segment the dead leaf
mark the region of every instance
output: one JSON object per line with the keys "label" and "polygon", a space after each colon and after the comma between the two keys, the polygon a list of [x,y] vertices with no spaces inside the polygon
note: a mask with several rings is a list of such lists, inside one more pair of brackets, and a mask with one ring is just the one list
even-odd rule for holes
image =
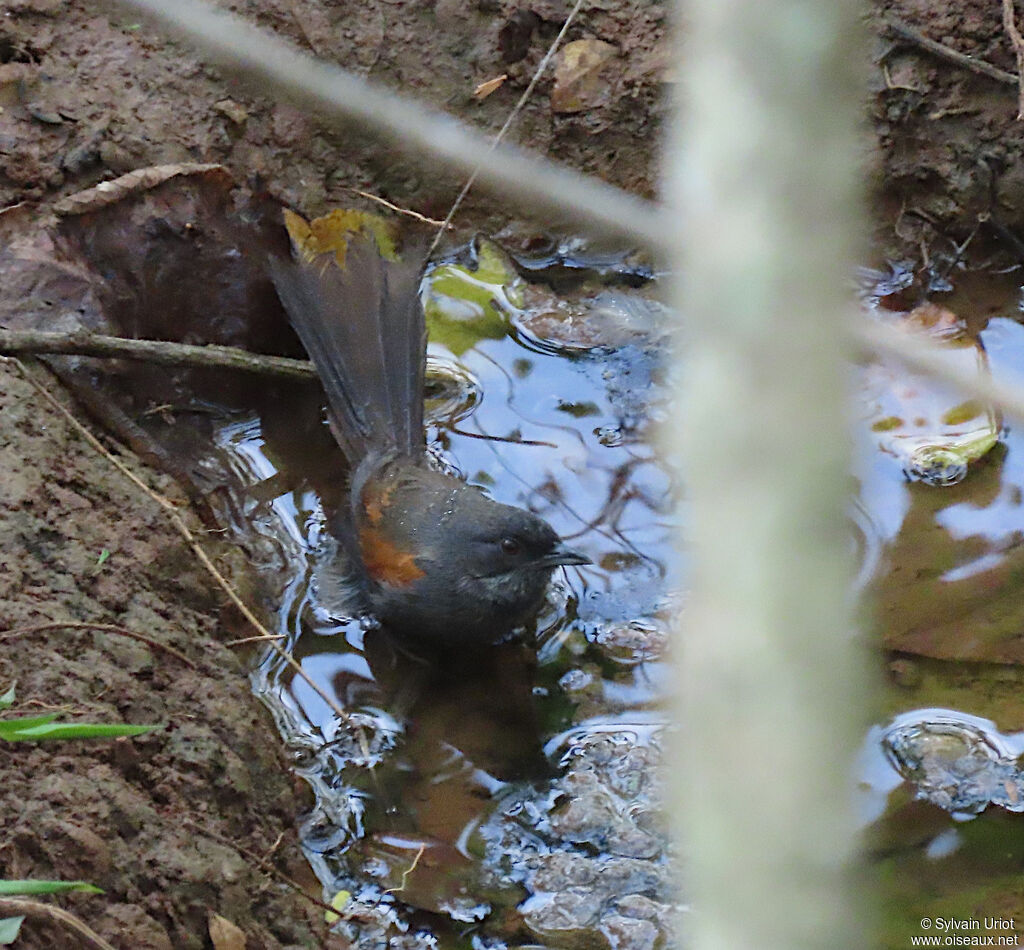
{"label": "dead leaf", "polygon": [[210,938],[215,950],[245,950],[246,942],[245,934],[237,925],[223,917],[210,911],[208,915],[208,926]]}
{"label": "dead leaf", "polygon": [[102,182],[94,187],[71,195],[57,202],[54,206],[55,212],[62,217],[85,214],[116,203],[135,193],[148,191],[172,178],[193,175],[217,175],[229,188],[233,181],[225,166],[217,164],[179,163],[145,168],[130,172],[111,181]]}
{"label": "dead leaf", "polygon": [[[180,163],[142,169],[65,199],[57,233],[58,242],[69,258],[83,261],[92,275],[91,292],[102,308],[107,331],[136,337],[240,346],[259,352],[299,351],[285,330],[287,324],[266,269],[266,253],[288,253],[287,238],[280,224],[280,206],[268,197],[237,188],[223,166]],[[175,400],[175,374],[149,373],[133,378],[140,394],[149,384],[168,391],[146,391],[157,403]],[[189,385],[199,385],[193,373]]]}
{"label": "dead leaf", "polygon": [[679,81],[678,68],[676,57],[675,44],[663,39],[646,53],[638,57],[635,64],[631,63],[629,72],[631,77],[644,78],[653,78],[656,82],[667,83],[675,83]]}
{"label": "dead leaf", "polygon": [[508,74],[504,74],[486,81],[476,86],[473,95],[478,100],[482,100],[486,98],[499,88],[508,78]]}
{"label": "dead leaf", "polygon": [[551,98],[552,110],[558,113],[576,113],[606,104],[610,99],[618,78],[612,66],[619,50],[614,45],[595,39],[584,39],[569,43],[562,49],[555,67],[555,80]]}
{"label": "dead leaf", "polygon": [[385,219],[371,213],[353,209],[337,209],[321,217],[312,219],[308,222],[299,215],[285,208],[284,219],[287,230],[294,244],[307,261],[311,261],[322,254],[334,252],[338,266],[343,267],[349,240],[353,235],[360,233],[373,237],[382,256],[389,260],[397,260],[395,225]]}
{"label": "dead leaf", "polygon": [[230,98],[225,98],[214,103],[214,110],[218,113],[222,115],[234,124],[238,126],[243,126],[249,118],[249,114],[245,107],[236,101]]}

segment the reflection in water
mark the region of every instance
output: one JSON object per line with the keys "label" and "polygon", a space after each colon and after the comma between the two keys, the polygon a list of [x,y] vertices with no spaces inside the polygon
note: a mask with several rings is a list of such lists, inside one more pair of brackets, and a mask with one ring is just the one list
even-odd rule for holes
{"label": "reflection in water", "polygon": [[[860,409],[880,450],[897,458],[908,478],[939,486],[956,484],[967,476],[968,466],[985,455],[998,441],[1002,422],[998,409],[984,402],[968,398],[923,373],[916,372],[890,357],[875,357],[860,368]],[[951,370],[988,374],[988,361],[984,346],[950,310],[926,302],[888,322],[901,332],[927,338],[941,344],[938,351]]]}
{"label": "reflection in water", "polygon": [[[668,932],[671,885],[654,773],[659,756],[669,574],[671,486],[649,443],[649,422],[661,397],[654,342],[631,330],[628,345],[552,345],[525,329],[529,313],[514,312],[519,331],[496,336],[492,326],[469,346],[464,326],[455,334],[460,356],[432,343],[432,365],[439,366],[428,405],[428,441],[494,499],[532,509],[596,563],[556,574],[532,644],[426,658],[363,618],[330,616],[317,563],[330,562],[329,512],[342,501],[346,466],[323,424],[316,392],[266,400],[258,418],[242,417],[219,429],[217,459],[244,488],[227,494],[222,513],[243,535],[263,537],[275,553],[259,565],[271,574],[278,631],[302,667],[347,711],[341,722],[320,696],[271,653],[254,672],[254,687],[267,704],[317,802],[301,829],[307,852],[329,895],[346,889],[363,923],[349,935],[370,945],[383,930],[413,933],[425,927],[447,946],[470,924],[495,941],[560,940],[560,934],[643,931],[653,940]],[[582,326],[590,298],[585,294],[557,306],[574,310]],[[509,307],[509,294],[492,293],[490,306]],[[578,890],[580,876],[591,878],[586,896]],[[573,876],[561,877],[565,861],[575,862]]]}
{"label": "reflection in water", "polygon": [[[994,449],[972,463],[960,484],[942,487],[907,480],[897,451],[863,426],[858,436],[856,523],[862,568],[860,580],[870,597],[877,640],[890,651],[893,688],[884,705],[896,718],[869,731],[858,766],[860,815],[866,827],[864,844],[878,870],[876,881],[882,899],[881,946],[905,946],[908,934],[918,934],[921,917],[963,917],[1010,916],[1019,909],[1019,870],[1024,850],[1024,789],[1020,764],[1024,743],[1024,635],[1024,437],[1016,420],[1011,420]],[[973,310],[971,288],[950,304],[979,336],[995,380],[1020,382],[1024,363],[1024,326],[1005,315],[1016,313],[1016,293]],[[934,384],[913,377],[914,386]]]}
{"label": "reflection in water", "polygon": [[[972,465],[972,470],[965,482],[939,490],[926,484],[911,484],[901,477],[897,461],[888,462],[884,455],[861,451],[858,472],[861,483],[858,524],[865,535],[864,547],[878,562],[867,591],[873,596],[882,642],[890,649],[950,659],[1013,662],[1024,660],[1024,597],[1020,596],[1015,579],[1024,572],[1024,505],[1024,443],[1020,432],[1010,425],[998,446]],[[1024,363],[1024,328],[1015,322],[995,318],[981,334],[997,379],[1011,358]]]}

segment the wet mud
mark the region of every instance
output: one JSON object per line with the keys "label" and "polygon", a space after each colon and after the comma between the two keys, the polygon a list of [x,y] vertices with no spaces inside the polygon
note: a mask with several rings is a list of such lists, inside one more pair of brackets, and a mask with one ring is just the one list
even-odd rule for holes
{"label": "wet mud", "polygon": [[[210,913],[240,926],[251,948],[359,945],[358,927],[328,936],[322,913],[267,870],[273,868],[319,899],[324,881],[347,880],[330,856],[340,826],[324,818],[323,768],[282,704],[267,712],[249,688],[251,658],[224,643],[252,634],[157,507],[96,453],[12,366],[0,366],[0,634],[49,621],[112,623],[178,649],[196,666],[116,633],[68,628],[0,640],[0,690],[17,681],[18,713],[54,708],[97,721],[156,722],[161,728],[139,739],[3,747],[1,876],[88,879],[106,891],[62,901],[118,947],[210,947]],[[557,645],[569,659],[526,669],[522,687],[546,721],[520,711],[492,770],[496,782],[523,780],[489,814],[480,811],[480,776],[450,784],[447,812],[425,812],[423,827],[367,837],[349,859],[380,870],[366,906],[380,907],[380,894],[409,884],[407,932],[393,946],[429,946],[422,915],[474,922],[481,893],[457,891],[467,857],[443,839],[474,815],[473,857],[488,867],[495,926],[479,946],[529,938],[557,946],[659,947],[671,933],[671,885],[657,809],[657,740],[645,707],[655,701],[660,630],[630,623],[658,596],[645,590],[609,624],[609,601],[596,584],[579,599],[583,622]],[[348,132],[329,131],[295,108],[247,87],[132,17],[78,2],[10,0],[0,27],[0,218],[18,215],[21,234],[67,196],[135,169],[178,162],[222,163],[234,179],[313,216],[335,207],[373,207],[355,192],[368,191],[426,215],[442,218],[460,183]],[[910,262],[918,290],[940,288],[960,265],[1007,267],[1024,257],[1024,130],[1016,118],[1016,88],[939,59],[886,26],[895,19],[952,48],[1013,71],[1014,59],[996,3],[876,3],[869,18],[868,92],[875,257]],[[247,0],[232,9],[303,48],[445,108],[491,132],[500,127],[567,12],[566,3],[389,2],[362,4]],[[616,0],[585,7],[569,36],[603,61],[581,90],[543,81],[515,127],[517,141],[648,197],[657,193],[657,143],[672,75],[665,51],[665,6]],[[912,603],[880,637],[897,697],[886,699],[893,714],[917,705],[965,707],[983,691],[1001,730],[1022,728],[1014,676],[988,663],[1019,663],[1019,646],[1007,628],[1019,613],[1008,599],[993,640],[965,653],[947,604],[933,623],[934,597]],[[310,647],[307,595],[246,573],[252,563],[286,562],[279,538],[267,538],[257,558],[210,528],[252,514],[225,504],[225,480],[196,481],[195,435],[176,441],[174,421],[153,440],[118,432],[153,468],[114,448],[161,493],[194,510],[193,528],[246,599],[297,641],[300,612],[307,611],[303,662],[344,657],[332,683],[365,701],[368,688],[353,651]],[[642,264],[629,260],[592,318],[575,327],[562,305],[536,306],[515,331],[527,345],[622,349],[647,338],[618,289],[648,280]],[[492,199],[471,199],[452,247],[478,229],[499,236],[531,279],[574,286],[559,239]],[[902,785],[877,817],[880,860],[927,886],[939,874],[916,849],[948,831],[946,815]],[[444,713],[422,721],[410,754],[420,776],[396,759],[396,783],[427,801],[432,775],[415,754],[436,749],[469,700],[455,691]],[[643,426],[646,364],[624,361],[607,389],[608,416]],[[187,398],[170,377],[118,404],[123,419],[160,427],[160,404]],[[288,444],[318,437],[314,391],[307,425],[265,414],[262,433]],[[978,866],[986,827],[1006,832],[1008,815],[992,808],[966,832],[964,853]],[[1003,863],[978,907],[1011,914],[1017,894]],[[195,432],[250,440],[249,420],[221,430],[198,401],[190,405]],[[592,727],[607,711],[609,694],[617,711],[641,709],[629,736]],[[1,299],[0,324],[42,312],[30,291]],[[20,946],[64,946],[64,932],[27,923]],[[599,444],[616,449],[632,430],[599,418]],[[295,352],[271,313],[262,342],[279,352]],[[622,551],[609,547],[600,568],[609,573],[634,567]],[[568,395],[557,412],[587,420],[594,407]],[[264,666],[255,676],[257,691],[277,690],[281,671]],[[251,343],[250,328],[227,321],[220,341]],[[480,733],[458,740],[466,763],[496,752],[473,750]],[[462,458],[482,473],[468,440],[454,436]],[[405,880],[419,853],[426,884]],[[492,94],[477,100],[476,86],[503,77]],[[979,471],[999,472],[999,447]],[[934,506],[919,502],[920,518],[929,524]],[[1000,540],[1012,560],[1019,540]],[[977,669],[943,665],[966,657]],[[328,459],[323,482],[338,474]],[[49,389],[60,385],[37,366]]]}
{"label": "wet mud", "polygon": [[[223,641],[249,633],[160,508],[109,463],[11,366],[2,366],[0,453],[5,477],[0,519],[3,648],[0,652],[0,681],[17,687],[14,711],[23,716],[52,711],[71,721],[154,723],[158,729],[138,739],[7,744],[1,748],[3,841],[0,863],[4,878],[87,879],[106,893],[68,897],[65,904],[118,947],[207,947],[208,915],[217,913],[243,928],[254,947],[315,946],[323,930],[307,903],[257,865],[263,857],[306,886],[310,875],[294,831],[294,816],[308,798],[304,788],[291,779],[264,709],[251,693],[243,664]],[[248,585],[237,552],[206,537],[211,553],[244,590]],[[28,924],[18,946],[67,946],[68,934]],[[147,472],[118,448],[113,449],[157,489],[184,507],[185,499],[168,477]],[[148,642],[127,638],[119,629],[142,634]],[[113,633],[74,625],[112,625]],[[49,388],[57,388],[46,372],[37,374]]]}
{"label": "wet mud", "polygon": [[[4,748],[2,877],[88,879],[106,893],[66,897],[61,902],[118,947],[210,947],[210,914],[219,914],[243,930],[247,947],[347,946],[347,937],[328,935],[323,914],[267,869],[276,870],[319,899],[323,892],[297,842],[296,822],[312,805],[309,788],[248,681],[251,658],[223,643],[252,633],[156,506],[86,444],[10,366],[3,366],[0,627],[15,631],[47,621],[99,622],[141,632],[184,653],[196,666],[118,634],[76,629],[27,632],[3,643],[2,685],[17,681],[17,714],[58,707],[70,718],[157,723],[161,728],[139,739]],[[178,162],[223,163],[233,175],[312,215],[334,207],[374,207],[354,192],[365,190],[427,215],[442,216],[461,183],[345,132],[327,131],[297,109],[252,90],[132,17],[84,3],[13,0],[0,23],[0,209],[5,221],[3,324],[43,326],[55,284],[17,283],[11,245],[52,224],[51,211],[62,198],[139,168]],[[536,3],[525,18],[513,4],[389,3],[329,5],[268,0],[233,6],[238,13],[308,50],[442,106],[490,131],[499,128],[568,11],[564,4]],[[612,3],[584,10],[568,39],[610,42],[619,52],[584,93],[584,108],[551,110],[549,79],[518,120],[517,139],[565,162],[649,196],[655,192],[657,142],[665,83],[664,10],[661,4]],[[280,591],[245,572],[252,559],[211,529],[222,483],[197,481],[191,446],[212,428],[200,398],[216,385],[184,393],[171,375],[118,400],[89,360],[52,360],[64,377],[78,372],[78,415],[97,430],[117,417],[118,438],[144,457],[117,446],[114,451],[184,509],[199,501],[192,527],[246,601],[271,614]],[[90,299],[75,275],[61,274],[55,285],[62,305],[80,295],[74,324],[96,329],[115,298],[131,300],[131,285],[114,286],[112,298]],[[460,222],[465,230],[500,231],[515,214],[495,201],[473,200]],[[289,352],[276,327],[260,342],[221,315],[217,339]],[[647,905],[613,914],[610,927],[652,938]],[[66,931],[27,921],[19,946],[66,945]],[[194,304],[217,274],[162,275],[166,288],[178,277],[195,283]],[[502,75],[507,78],[484,100],[472,97],[477,84]],[[292,421],[281,419],[276,432],[287,443],[302,439]],[[123,365],[116,371],[122,391],[141,379]],[[177,339],[212,338],[186,320]],[[179,440],[182,404],[189,404],[189,436]],[[60,392],[60,382],[37,365],[47,388]],[[522,241],[537,251],[537,231],[528,227]],[[122,331],[137,316],[120,311]]]}

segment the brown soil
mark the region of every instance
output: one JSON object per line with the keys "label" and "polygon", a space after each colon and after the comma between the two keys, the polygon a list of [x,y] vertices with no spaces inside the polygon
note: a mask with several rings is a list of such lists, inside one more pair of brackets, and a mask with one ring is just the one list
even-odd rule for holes
{"label": "brown soil", "polygon": [[[64,901],[117,946],[136,948],[203,947],[209,912],[223,915],[247,931],[250,947],[316,946],[324,929],[311,905],[260,870],[246,851],[261,857],[277,845],[272,862],[286,874],[307,882],[310,876],[292,827],[304,800],[273,741],[272,725],[251,693],[242,663],[219,640],[243,634],[244,626],[224,608],[208,577],[160,508],[101,457],[11,366],[0,367],[0,461],[5,489],[0,512],[0,623],[7,632],[0,662],[0,683],[17,682],[17,711],[25,716],[51,710],[82,721],[156,723],[161,728],[138,739],[0,745],[3,878],[85,879],[104,889],[104,896],[74,896]],[[113,623],[187,655],[195,670],[161,649],[116,634],[71,629],[28,632],[29,626],[47,621]],[[68,946],[70,938],[26,924],[20,946]],[[148,476],[159,490],[180,497],[167,478]],[[230,569],[231,549],[224,549],[219,560]]]}
{"label": "brown soil", "polygon": [[[257,174],[287,202],[315,216],[330,207],[354,205],[353,186],[431,215],[444,215],[461,182],[345,131],[327,132],[305,113],[272,98],[251,96],[245,89],[129,15],[97,16],[92,4],[43,0],[14,0],[5,5],[13,13],[0,27],[0,61],[6,61],[5,112],[0,118],[0,207],[23,199],[48,199],[140,167],[177,162],[224,162],[241,182]],[[249,0],[231,5],[235,12],[313,52],[379,82],[444,107],[493,132],[501,126],[571,7],[561,0],[539,0],[526,6],[535,13],[524,22],[518,4],[489,0],[473,4],[441,0],[383,0],[324,4],[314,0]],[[568,164],[646,195],[652,195],[663,60],[664,5],[643,0],[619,0],[594,5],[580,15],[567,40],[593,37],[613,43],[621,53],[608,70],[597,108],[555,114],[550,106],[551,81],[542,84],[516,123],[515,138]],[[481,102],[472,97],[477,84],[504,74],[510,78]]]}
{"label": "brown soil", "polygon": [[[219,913],[246,932],[246,947],[329,946],[322,912],[257,866],[260,857],[319,897],[320,890],[297,846],[293,826],[308,802],[283,760],[274,727],[250,692],[244,666],[222,642],[249,633],[157,506],[111,466],[9,366],[0,366],[0,632],[56,619],[116,624],[183,652],[197,665],[194,671],[161,649],[110,633],[53,629],[6,640],[0,660],[0,692],[16,679],[19,715],[59,707],[67,719],[156,723],[162,728],[138,739],[0,746],[0,878],[85,879],[105,889],[103,896],[72,895],[60,900],[119,948],[211,947],[207,916]],[[7,0],[0,32],[0,211],[22,202],[14,229],[23,228],[26,208],[42,223],[58,199],[137,168],[176,162],[223,162],[239,182],[261,181],[274,195],[312,215],[339,206],[367,206],[351,189],[368,191],[428,215],[443,216],[460,183],[345,132],[326,131],[296,108],[250,92],[128,14],[101,15],[86,1]],[[324,4],[316,0],[244,0],[231,8],[305,49],[455,112],[489,130],[498,129],[569,10],[565,2],[538,0],[527,17],[513,3],[485,0],[476,5],[446,0]],[[618,47],[583,112],[555,114],[550,107],[551,81],[543,82],[516,126],[517,140],[644,195],[652,195],[662,72],[663,5],[639,0],[616,0],[583,10],[568,39],[598,38]],[[46,326],[39,302],[0,296],[0,323]],[[72,946],[69,932],[29,920],[18,946]],[[461,224],[497,230],[510,215],[495,204],[471,202]],[[155,475],[126,453],[130,465],[167,495],[182,494],[166,476]],[[230,545],[205,539],[224,570],[242,560]],[[509,79],[482,103],[471,96],[478,83],[505,73]],[[48,387],[59,391],[56,381],[37,366]],[[245,574],[232,571],[236,583],[248,590]]]}
{"label": "brown soil", "polygon": [[[0,629],[58,619],[115,623],[182,650],[197,664],[194,671],[161,650],[116,635],[68,630],[26,635],[6,642],[0,661],[0,691],[17,679],[19,712],[61,706],[68,718],[160,723],[159,731],[134,740],[2,746],[0,877],[84,878],[104,888],[103,896],[72,896],[62,901],[120,948],[210,947],[207,915],[219,913],[246,931],[248,947],[325,946],[323,914],[257,867],[250,851],[319,894],[296,844],[293,821],[305,804],[282,759],[272,725],[250,693],[244,667],[222,641],[247,633],[159,509],[87,445],[10,366],[0,366]],[[99,15],[87,0],[7,0],[0,33],[0,209],[25,201],[45,216],[57,199],[133,169],[172,162],[224,162],[240,182],[258,177],[277,196],[310,214],[362,203],[350,189],[365,190],[425,214],[443,216],[459,182],[349,132],[327,131],[296,108],[251,92],[128,14]],[[990,239],[1024,226],[1024,128],[1016,119],[1016,91],[886,36],[883,18],[897,16],[939,41],[1013,71],[1015,63],[996,2],[879,1],[872,19],[871,114],[876,132],[877,245],[883,254],[906,256],[964,239],[980,220]],[[569,10],[563,1],[457,0],[239,0],[232,9],[305,49],[450,110],[490,131],[498,129]],[[550,80],[543,81],[516,126],[514,139],[575,167],[651,197],[664,88],[664,4],[645,0],[598,0],[585,6],[568,39],[599,39],[617,48],[589,105],[580,112],[553,113]],[[463,225],[498,231],[515,212],[477,199],[462,217]],[[24,946],[69,946],[68,933],[26,923]],[[478,84],[505,73],[509,79],[481,103],[471,95]],[[163,477],[147,474],[167,494],[176,491]],[[230,565],[233,550],[224,544],[218,557]]]}
{"label": "brown soil", "polygon": [[1016,73],[1016,60],[1002,21],[1001,4],[978,0],[939,2],[932,0],[879,0],[871,17],[872,38],[869,111],[877,137],[874,190],[876,199],[876,245],[890,256],[917,258],[923,248],[949,255],[954,241],[962,242],[979,225],[976,244],[990,251],[995,245],[1015,262],[1024,259],[1024,246],[1014,237],[1024,229],[1024,123],[1018,120],[1017,86],[989,78],[936,56],[886,30],[887,21],[900,21],[953,50]]}

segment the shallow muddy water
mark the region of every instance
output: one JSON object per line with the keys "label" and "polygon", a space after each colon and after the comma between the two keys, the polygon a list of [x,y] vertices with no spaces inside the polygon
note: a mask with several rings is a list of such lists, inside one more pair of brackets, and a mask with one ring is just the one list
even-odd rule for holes
{"label": "shallow muddy water", "polygon": [[431,448],[497,499],[534,510],[595,563],[558,572],[528,645],[515,641],[467,656],[419,657],[362,618],[339,616],[332,595],[332,544],[324,513],[335,502],[345,474],[325,441],[288,438],[296,407],[265,407],[261,415],[239,414],[217,428],[211,467],[232,472],[230,492],[220,497],[219,514],[244,535],[258,537],[258,568],[274,590],[277,630],[302,667],[347,713],[343,723],[316,692],[271,651],[257,658],[253,680],[317,801],[302,823],[303,846],[356,945],[439,946],[594,945],[649,948],[669,937],[672,890],[656,773],[665,718],[662,707],[669,590],[672,487],[651,446],[653,422],[663,413],[660,353],[667,332],[664,309],[645,290],[623,286],[621,258],[589,262],[565,254],[546,263],[568,286],[557,297],[546,284],[524,282],[498,248],[485,243],[429,271],[423,290],[432,340],[428,438]]}
{"label": "shallow muddy water", "polygon": [[[868,731],[857,771],[857,799],[869,861],[882,897],[880,946],[907,946],[910,936],[921,935],[923,918],[978,921],[974,936],[1024,936],[1024,892],[1019,874],[1024,847],[1024,794],[1020,770],[1024,724],[1024,570],[1024,431],[1016,418],[999,422],[997,443],[967,465],[959,479],[923,481],[890,446],[880,443],[867,418],[858,429],[856,524],[862,559],[860,583],[868,596],[868,629],[885,650],[886,684],[877,724]],[[996,381],[1024,382],[1024,328],[1021,324],[1020,273],[960,275],[952,292],[932,298],[961,322],[967,339],[983,348],[969,358],[987,366]],[[900,382],[914,407],[923,399],[947,408],[962,405],[965,397],[904,373]],[[975,425],[985,420],[985,407],[976,407]],[[1015,930],[1000,923],[1016,917]]]}
{"label": "shallow muddy water", "polygon": [[[323,424],[315,392],[266,399],[258,412],[238,412],[214,426],[214,450],[205,459],[219,517],[244,537],[269,591],[281,643],[345,712],[344,719],[270,651],[254,655],[253,687],[271,710],[298,772],[312,787],[317,805],[301,822],[306,853],[356,946],[516,946],[656,948],[671,939],[674,893],[657,776],[665,724],[667,616],[678,577],[670,552],[674,488],[652,449],[654,424],[665,420],[664,352],[668,321],[649,278],[620,257],[587,260],[581,247],[517,266],[495,246],[483,241],[432,267],[422,288],[432,340],[427,433],[432,452],[498,499],[537,511],[595,564],[557,574],[546,605],[526,640],[463,656],[423,658],[367,621],[338,611],[327,513],[342,499],[345,467]],[[1024,440],[1015,421],[899,368],[868,362],[853,367],[856,492],[851,517],[870,643],[879,646],[887,685],[858,761],[856,797],[869,860],[883,897],[882,945],[901,946],[927,913],[1006,915],[1022,900],[1014,869],[1023,850],[1024,775],[1016,766],[1024,724],[1024,600],[1019,594],[1024,531]],[[914,309],[868,296],[868,314],[944,340],[953,363],[979,366],[1003,381],[1024,378],[1024,344],[1017,275],[960,274],[953,289]]]}

